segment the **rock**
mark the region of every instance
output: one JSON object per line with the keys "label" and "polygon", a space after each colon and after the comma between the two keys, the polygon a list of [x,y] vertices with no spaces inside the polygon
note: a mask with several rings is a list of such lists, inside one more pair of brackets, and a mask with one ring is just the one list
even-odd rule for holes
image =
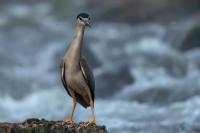
{"label": "rock", "polygon": [[164,53],[160,54],[158,53],[154,53],[148,52],[150,53],[145,52],[147,53],[140,53],[133,58],[135,62],[136,61],[138,57],[141,61],[142,60],[144,61],[140,63],[141,67],[142,68],[147,69],[151,68],[155,68],[159,69],[160,68],[164,68],[165,71],[171,76],[175,78],[181,77],[185,77],[187,73],[187,67],[186,62],[182,59],[183,58],[177,55],[172,54],[174,53]]}
{"label": "rock", "polygon": [[93,13],[97,20],[101,20],[112,21],[136,23],[150,21],[169,22],[175,19],[183,18],[188,15],[189,16],[192,14],[194,14],[199,11],[200,7],[199,1],[197,0],[186,1],[178,0],[114,0],[116,1],[110,0],[100,0],[102,1],[94,0],[87,0],[87,9],[91,9],[90,12]]}
{"label": "rock", "polygon": [[188,18],[183,21],[177,23],[171,24],[173,25],[169,26],[168,30],[167,30],[165,39],[169,41],[171,46],[172,47],[181,52],[187,52],[196,49],[200,47],[200,12],[192,16],[188,19]]}
{"label": "rock", "polygon": [[187,31],[184,39],[183,37],[182,43],[180,45],[180,50],[184,52],[185,51],[191,50],[196,48],[200,48],[200,23],[197,23],[195,24],[190,28],[188,32]]}
{"label": "rock", "polygon": [[101,66],[101,64],[98,60],[95,54],[90,48],[89,46],[85,46],[84,48],[83,46],[83,52],[85,56],[85,58],[86,58],[88,62],[91,67],[92,69],[93,67],[93,69]]}
{"label": "rock", "polygon": [[44,119],[38,120],[40,119],[29,119],[22,123],[0,123],[0,133],[107,133],[105,126],[90,125],[86,127],[86,126],[88,123],[89,122],[85,122],[75,123],[71,125],[67,125],[66,122],[62,121],[48,121]]}
{"label": "rock", "polygon": [[129,70],[128,66],[120,66],[122,67],[114,68],[111,70],[109,69],[103,72],[103,73],[96,77],[96,94],[98,97],[109,98],[124,87],[125,85],[133,83],[135,81],[134,76],[133,78],[130,72],[130,68]]}
{"label": "rock", "polygon": [[[183,84],[177,84],[165,86],[159,86],[147,87],[144,89],[136,90],[133,92],[128,94],[124,97],[122,97],[122,99],[134,101],[136,101],[140,103],[144,103],[146,104],[163,106],[168,105],[175,102],[182,102],[187,100],[195,96],[197,96],[200,94],[200,90],[198,84],[195,84],[196,81],[193,82],[195,83],[189,83],[193,81],[184,81],[186,82],[182,85]],[[192,88],[189,86],[193,85],[193,87]]]}

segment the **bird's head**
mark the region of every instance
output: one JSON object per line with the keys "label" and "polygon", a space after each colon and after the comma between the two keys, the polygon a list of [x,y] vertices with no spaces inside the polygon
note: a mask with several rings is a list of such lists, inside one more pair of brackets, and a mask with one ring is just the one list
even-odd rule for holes
{"label": "bird's head", "polygon": [[82,25],[86,26],[90,26],[88,27],[92,26],[90,24],[90,18],[88,14],[86,13],[81,13],[77,15],[77,22]]}

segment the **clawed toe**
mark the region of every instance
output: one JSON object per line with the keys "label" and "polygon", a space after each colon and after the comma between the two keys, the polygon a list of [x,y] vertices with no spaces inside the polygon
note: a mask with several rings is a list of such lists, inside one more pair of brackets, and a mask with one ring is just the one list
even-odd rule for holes
{"label": "clawed toe", "polygon": [[65,122],[63,121],[58,121],[58,123],[57,121],[55,125],[58,126],[64,126],[65,124]]}
{"label": "clawed toe", "polygon": [[94,120],[91,121],[84,126],[87,127],[94,125],[97,125],[96,122],[95,118]]}
{"label": "clawed toe", "polygon": [[71,125],[74,124],[74,121],[71,119],[67,120],[66,123],[67,125]]}

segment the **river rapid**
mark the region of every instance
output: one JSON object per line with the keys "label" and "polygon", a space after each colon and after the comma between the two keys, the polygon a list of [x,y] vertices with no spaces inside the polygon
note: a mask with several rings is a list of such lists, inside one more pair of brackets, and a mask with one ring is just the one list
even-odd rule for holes
{"label": "river rapid", "polygon": [[[200,49],[195,48],[184,51],[180,51],[181,43],[181,35],[195,22],[175,22],[170,24],[164,25],[153,23],[148,23],[134,26],[122,23],[94,22],[92,28],[88,28],[85,33],[84,47],[86,56],[93,69],[96,81],[96,90],[95,111],[98,124],[104,124],[110,132],[115,133],[196,133],[200,132]],[[0,9],[0,68],[0,121],[19,122],[31,117],[44,118],[50,120],[65,120],[71,109],[71,100],[65,91],[60,80],[60,74],[59,67],[61,59],[68,45],[73,38],[75,25],[71,22],[59,20],[50,13],[51,7],[47,4],[37,4],[32,6],[20,5],[10,5]],[[87,110],[78,105],[75,115],[76,121],[88,121],[91,117],[91,113],[89,107]]]}

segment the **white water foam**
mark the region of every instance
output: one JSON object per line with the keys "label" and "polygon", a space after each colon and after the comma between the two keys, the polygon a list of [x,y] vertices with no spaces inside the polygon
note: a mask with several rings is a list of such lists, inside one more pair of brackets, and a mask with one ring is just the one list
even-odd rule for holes
{"label": "white water foam", "polygon": [[[95,110],[98,122],[107,126],[109,130],[113,130],[128,129],[133,127],[138,128],[144,127],[148,125],[148,123],[158,123],[166,125],[166,124],[179,123],[183,122],[190,123],[194,122],[200,115],[200,97],[194,97],[185,102],[177,102],[165,107],[152,107],[148,105],[144,104],[140,104],[135,102],[116,100],[103,100],[97,99],[95,103]],[[27,96],[20,100],[15,100],[7,96],[0,98],[0,106],[1,112],[0,121],[6,121],[11,122],[18,121],[22,121],[28,118],[43,118],[51,120],[56,120],[60,119],[64,120],[71,109],[71,104],[72,100],[67,96],[65,91],[60,88],[56,88],[48,90],[37,91]],[[78,105],[75,115],[76,121],[88,121],[91,117],[91,113],[89,107],[87,110],[79,106]]]}

